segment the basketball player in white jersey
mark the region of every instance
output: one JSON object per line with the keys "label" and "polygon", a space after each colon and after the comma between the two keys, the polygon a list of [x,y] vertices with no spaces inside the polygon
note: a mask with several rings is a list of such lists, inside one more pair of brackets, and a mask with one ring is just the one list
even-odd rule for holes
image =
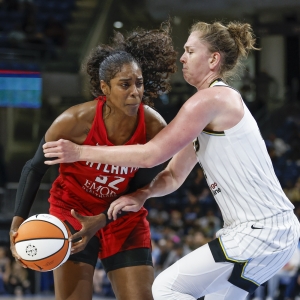
{"label": "basketball player in white jersey", "polygon": [[[294,207],[286,197],[276,177],[265,145],[256,122],[241,98],[240,94],[225,83],[227,77],[254,46],[255,41],[250,25],[232,22],[225,26],[217,22],[210,24],[199,22],[192,26],[181,60],[183,67],[183,74],[186,81],[197,88],[197,92],[186,101],[173,121],[152,140],[144,145],[109,147],[98,147],[80,146],[64,140],[44,144],[45,157],[58,157],[53,161],[46,161],[47,164],[71,162],[79,160],[132,167],[151,167],[172,158],[166,169],[157,176],[151,184],[130,195],[123,196],[111,204],[107,215],[115,219],[119,211],[138,211],[148,198],[161,196],[171,193],[180,186],[198,161],[204,170],[207,182],[221,210],[225,225],[217,234],[216,239],[185,256],[160,274],[156,279],[152,288],[154,300],[175,299],[191,300],[204,296],[206,300],[241,300],[274,275],[289,260],[297,246],[299,238],[299,223],[293,212]],[[91,230],[87,221],[81,230],[74,238],[87,235]],[[97,216],[91,218],[90,223],[97,222]]]}

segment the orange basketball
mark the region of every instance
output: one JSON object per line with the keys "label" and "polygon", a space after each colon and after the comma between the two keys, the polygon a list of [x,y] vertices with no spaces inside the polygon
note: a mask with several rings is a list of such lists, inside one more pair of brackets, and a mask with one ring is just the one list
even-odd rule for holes
{"label": "orange basketball", "polygon": [[19,228],[17,236],[15,240],[15,247],[17,252],[21,258],[22,263],[28,267],[34,270],[43,272],[52,270],[63,264],[69,258],[71,247],[71,243],[68,239],[71,234],[68,228],[61,220],[54,216],[49,214],[39,214],[32,216],[24,221]]}

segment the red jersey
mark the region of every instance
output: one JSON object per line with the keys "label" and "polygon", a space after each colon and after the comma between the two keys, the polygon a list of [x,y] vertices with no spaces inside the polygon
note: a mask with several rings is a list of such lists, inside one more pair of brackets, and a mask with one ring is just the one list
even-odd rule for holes
{"label": "red jersey", "polygon": [[[76,219],[71,216],[70,211],[72,208],[81,214],[87,216],[97,215],[104,211],[109,207],[110,203],[126,192],[130,181],[139,168],[125,167],[98,163],[82,162],[68,163],[60,164],[59,170],[60,174],[54,182],[50,191],[50,213],[62,219],[67,221],[77,230],[81,230],[81,225]],[[147,212],[143,207],[139,212],[126,215],[113,222],[98,232],[98,237],[100,237],[101,249],[99,257],[104,258],[121,251],[141,247],[150,247],[150,236],[149,225],[146,219]],[[114,146],[108,139],[105,125],[102,116],[103,106],[105,102],[105,97],[97,97],[98,101],[94,121],[87,137],[83,144],[95,146]],[[138,111],[138,124],[134,133],[125,145],[142,144],[146,143],[146,130],[143,105],[141,104]]]}

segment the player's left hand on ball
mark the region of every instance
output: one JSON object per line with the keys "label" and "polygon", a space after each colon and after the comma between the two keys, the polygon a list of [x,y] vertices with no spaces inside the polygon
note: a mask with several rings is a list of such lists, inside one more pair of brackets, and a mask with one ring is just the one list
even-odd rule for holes
{"label": "player's left hand on ball", "polygon": [[18,230],[19,226],[23,223],[24,219],[20,217],[16,216],[13,219],[10,230],[9,234],[10,236],[10,248],[12,255],[15,259],[18,264],[22,265],[22,267],[27,268],[27,267],[21,260],[21,258],[17,252],[15,246],[15,240],[18,234]]}
{"label": "player's left hand on ball", "polygon": [[80,159],[80,155],[81,151],[80,145],[78,145],[68,140],[61,139],[57,141],[48,142],[43,145],[44,156],[47,158],[57,158],[53,160],[46,160],[44,164],[51,165],[62,163],[70,163],[81,160]]}
{"label": "player's left hand on ball", "polygon": [[83,250],[86,246],[89,241],[96,233],[99,229],[103,228],[106,224],[106,220],[105,216],[99,216],[101,215],[93,216],[83,216],[76,212],[72,208],[71,212],[72,216],[78,220],[81,224],[82,226],[81,230],[72,235],[69,239],[72,243],[71,254],[74,254]]}

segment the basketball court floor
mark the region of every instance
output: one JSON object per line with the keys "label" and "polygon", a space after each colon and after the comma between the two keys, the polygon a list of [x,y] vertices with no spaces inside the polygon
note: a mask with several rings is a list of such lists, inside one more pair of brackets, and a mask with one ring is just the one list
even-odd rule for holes
{"label": "basketball court floor", "polygon": [[[17,296],[1,296],[0,294],[0,300],[55,300],[55,297],[53,296],[39,296],[35,295]],[[93,300],[115,300],[115,298],[99,297],[95,296],[94,295]]]}

